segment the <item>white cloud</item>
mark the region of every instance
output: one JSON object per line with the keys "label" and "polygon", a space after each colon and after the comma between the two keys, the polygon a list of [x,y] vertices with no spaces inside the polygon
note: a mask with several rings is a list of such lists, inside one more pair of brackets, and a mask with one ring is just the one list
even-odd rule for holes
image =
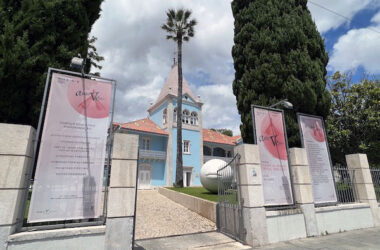
{"label": "white cloud", "polygon": [[[199,79],[208,78],[202,83],[189,81],[195,94],[200,94],[204,103],[203,121],[205,126],[233,128],[235,133],[240,122],[231,88],[234,77],[233,61],[231,54],[233,43],[233,21],[230,0],[195,0],[191,1],[181,0],[147,0],[141,1],[127,0],[111,0],[103,2],[101,16],[95,24],[91,35],[98,37],[96,44],[99,54],[105,57],[101,72],[102,76],[116,79],[118,86],[115,113],[115,121],[125,122],[146,117],[149,104],[155,101],[171,69],[173,54],[176,49],[175,43],[165,39],[166,35],[160,27],[166,20],[166,9],[184,7],[193,11],[193,16],[199,22],[195,28],[195,37],[183,45],[183,65],[185,77]],[[219,108],[223,99],[228,100],[229,112]],[[203,84],[216,84],[208,86],[199,86]]]}
{"label": "white cloud", "polygon": [[198,92],[201,96],[201,98],[204,103],[202,110],[203,124],[202,124],[204,128],[227,128],[233,130],[234,135],[240,134],[239,123],[240,125],[240,117],[237,110],[236,105],[236,101],[235,97],[232,92],[232,86],[228,84],[224,85],[209,85],[201,86],[198,90]]}
{"label": "white cloud", "polygon": [[379,44],[380,34],[380,12],[370,20],[375,24],[366,28],[358,29],[352,29],[344,35],[340,37],[335,45],[334,45],[328,68],[333,71],[339,70],[344,72],[351,70],[355,70],[359,67],[363,67],[366,72],[372,74],[380,74],[380,48]]}
{"label": "white cloud", "polygon": [[345,24],[349,24],[349,20],[339,16],[325,9],[320,7],[321,6],[340,14],[350,19],[354,17],[356,13],[364,9],[379,5],[379,1],[377,0],[321,0],[310,0],[308,3],[308,7],[317,26],[319,32],[324,33],[330,30],[333,30]]}

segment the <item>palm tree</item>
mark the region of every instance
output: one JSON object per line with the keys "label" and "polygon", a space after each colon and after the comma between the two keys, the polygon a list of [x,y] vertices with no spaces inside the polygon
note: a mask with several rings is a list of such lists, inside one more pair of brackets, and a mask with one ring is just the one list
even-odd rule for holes
{"label": "palm tree", "polygon": [[169,34],[165,37],[169,40],[170,39],[177,43],[178,61],[178,82],[177,105],[177,147],[176,168],[176,172],[175,187],[183,187],[183,171],[182,148],[182,78],[182,41],[189,41],[190,37],[194,37],[194,27],[197,23],[195,19],[189,20],[192,12],[189,10],[180,9],[176,11],[174,9],[170,9],[166,12],[167,16],[166,23],[160,27],[164,30]]}

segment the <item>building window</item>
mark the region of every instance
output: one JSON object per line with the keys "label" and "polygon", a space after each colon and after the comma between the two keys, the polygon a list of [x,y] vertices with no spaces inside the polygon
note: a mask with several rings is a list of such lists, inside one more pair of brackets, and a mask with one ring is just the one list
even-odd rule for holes
{"label": "building window", "polygon": [[142,140],[142,149],[145,150],[150,150],[151,148],[151,139],[148,137],[143,137]]}
{"label": "building window", "polygon": [[174,108],[173,115],[174,118],[173,119],[175,123],[177,120],[177,108]]}
{"label": "building window", "polygon": [[191,114],[190,120],[190,124],[193,125],[198,125],[198,116],[196,112],[194,110]]}
{"label": "building window", "polygon": [[184,140],[183,143],[183,153],[188,154],[190,154],[190,141],[188,140]]}
{"label": "building window", "polygon": [[185,124],[190,124],[190,113],[186,108],[184,111],[183,109],[182,116],[182,122]]}
{"label": "building window", "polygon": [[167,109],[165,108],[163,112],[163,121],[162,122],[164,126],[167,122]]}
{"label": "building window", "polygon": [[203,154],[206,156],[211,156],[211,148],[210,148],[207,146],[203,146]]}
{"label": "building window", "polygon": [[214,148],[213,152],[213,156],[224,157],[226,156],[225,150],[223,148],[217,147],[215,148]]}
{"label": "building window", "polygon": [[230,151],[227,152],[227,157],[232,157],[232,152]]}

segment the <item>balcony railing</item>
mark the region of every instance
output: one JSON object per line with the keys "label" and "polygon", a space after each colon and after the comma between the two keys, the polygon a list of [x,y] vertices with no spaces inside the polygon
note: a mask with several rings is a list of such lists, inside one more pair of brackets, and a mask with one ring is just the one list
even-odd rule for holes
{"label": "balcony railing", "polygon": [[166,152],[164,151],[149,150],[139,149],[139,158],[141,159],[158,160],[166,160]]}
{"label": "balcony railing", "polygon": [[227,163],[228,163],[234,158],[230,157],[224,157],[212,156],[208,156],[204,155],[204,163],[208,161],[208,160],[215,159],[219,159],[225,161]]}

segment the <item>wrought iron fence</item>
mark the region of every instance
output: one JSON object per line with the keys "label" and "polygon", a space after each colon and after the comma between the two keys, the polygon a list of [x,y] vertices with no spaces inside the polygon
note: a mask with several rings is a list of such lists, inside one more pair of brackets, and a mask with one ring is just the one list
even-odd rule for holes
{"label": "wrought iron fence", "polygon": [[357,194],[355,188],[353,184],[353,180],[355,179],[355,170],[349,170],[348,168],[339,166],[334,166],[333,169],[334,176],[335,180],[335,184],[338,202],[339,203],[353,203],[357,201]]}
{"label": "wrought iron fence", "polygon": [[237,240],[242,241],[244,236],[244,230],[242,218],[242,214],[240,198],[239,183],[239,161],[240,155],[237,154],[230,162],[221,168],[217,171],[218,187],[218,198],[217,221],[217,226],[220,231]]}
{"label": "wrought iron fence", "polygon": [[380,202],[380,169],[370,169],[371,174],[374,187],[376,195],[377,201]]}

